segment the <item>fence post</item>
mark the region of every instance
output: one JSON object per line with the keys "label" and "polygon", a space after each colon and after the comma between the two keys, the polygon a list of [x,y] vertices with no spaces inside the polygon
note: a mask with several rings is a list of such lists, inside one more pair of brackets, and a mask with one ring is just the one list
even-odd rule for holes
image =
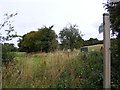
{"label": "fence post", "polygon": [[104,58],[103,65],[104,71],[103,69],[104,74],[103,81],[103,88],[108,89],[112,88],[111,87],[111,61],[110,57],[111,59],[110,50],[110,21],[109,14],[108,13],[104,13],[103,16],[103,23],[104,29],[103,33],[104,41]]}
{"label": "fence post", "polygon": [[70,49],[67,50],[68,54],[68,57],[69,59]]}

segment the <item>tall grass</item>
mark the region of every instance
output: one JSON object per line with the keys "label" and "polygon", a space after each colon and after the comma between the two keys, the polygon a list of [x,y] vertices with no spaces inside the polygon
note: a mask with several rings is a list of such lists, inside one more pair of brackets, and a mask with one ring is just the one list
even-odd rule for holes
{"label": "tall grass", "polygon": [[57,77],[62,73],[65,66],[67,60],[71,59],[74,56],[70,55],[69,59],[68,56],[66,53],[58,52],[56,53],[50,53],[46,54],[46,53],[33,54],[17,53],[17,55],[15,59],[16,60],[11,63],[10,62],[7,68],[4,66],[2,67],[3,71],[3,87],[6,88],[10,88],[8,87],[15,88],[22,88],[20,87],[27,88],[35,88],[33,87],[40,88],[38,87],[43,88],[52,87],[52,83],[53,85]]}
{"label": "tall grass", "polygon": [[[92,87],[95,87],[99,81],[97,81],[97,82],[95,80],[101,80],[101,75],[99,75],[101,73],[101,69],[100,67],[102,60],[102,55],[98,53],[96,54],[99,56],[94,56],[95,53],[87,55],[88,54],[82,55],[82,52],[79,56],[75,53],[70,53],[69,57],[68,58],[68,54],[64,52],[58,51],[59,52],[49,53],[39,53],[33,54],[19,53],[15,54],[17,55],[14,61],[10,63],[9,64],[7,68],[3,65],[2,68],[3,70],[2,74],[3,72],[2,78],[3,76],[3,88],[69,88],[79,88],[90,87],[90,86],[91,83],[95,85],[92,85],[91,86]],[[92,82],[96,82],[96,84],[92,83]],[[100,78],[98,77],[100,76]],[[90,80],[92,81],[89,81]]]}

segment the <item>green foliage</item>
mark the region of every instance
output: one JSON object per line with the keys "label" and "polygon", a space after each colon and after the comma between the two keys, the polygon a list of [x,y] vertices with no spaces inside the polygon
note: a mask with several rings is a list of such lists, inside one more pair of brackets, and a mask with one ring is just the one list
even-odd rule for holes
{"label": "green foliage", "polygon": [[113,33],[118,32],[120,35],[120,2],[114,2],[116,3],[112,2],[113,3],[109,2],[106,4],[106,8],[110,14],[111,28],[113,32]]}
{"label": "green foliage", "polygon": [[4,63],[8,63],[13,60],[14,60],[15,56],[15,53],[12,51],[16,51],[16,46],[15,48],[13,44],[5,43],[2,45],[2,62]]}
{"label": "green foliage", "polygon": [[59,34],[59,39],[60,37],[62,49],[69,49],[73,50],[74,48],[78,49],[79,48],[83,45],[83,40],[81,36],[82,36],[80,32],[79,34],[79,30],[76,25],[71,25],[71,23],[69,27],[62,28],[64,29],[62,30],[61,30]]}
{"label": "green foliage", "polygon": [[103,60],[103,54],[99,52],[92,52],[88,54],[84,54],[82,53],[77,57],[72,60],[69,61],[65,69],[64,68],[64,72],[59,76],[61,77],[58,77],[56,81],[56,86],[54,87],[59,88],[102,88],[103,86],[103,62],[102,64]]}
{"label": "green foliage", "polygon": [[120,64],[119,66],[120,60],[120,52],[118,50],[118,45],[119,39],[112,39],[111,42],[111,63],[112,69],[111,67],[112,71],[112,87],[115,88],[119,88],[120,86],[120,82],[119,84],[120,80],[120,71],[119,73],[120,69]]}
{"label": "green foliage", "polygon": [[103,54],[100,52],[90,52],[92,53],[82,55],[81,58],[81,59],[83,63],[82,70],[84,70],[80,72],[83,74],[80,76],[84,78],[82,79],[84,79],[82,83],[84,89],[85,87],[92,88],[102,88],[103,86]]}
{"label": "green foliage", "polygon": [[17,47],[15,47],[13,43],[5,43],[4,42],[3,47],[8,47],[6,49],[7,51],[16,52],[17,51]]}
{"label": "green foliage", "polygon": [[39,51],[44,52],[48,52],[56,50],[58,45],[58,41],[56,40],[57,36],[53,30],[52,29],[53,26],[52,26],[48,28],[46,27],[44,27],[40,29],[37,30],[39,31],[31,31],[31,32],[24,35],[21,40],[18,41],[21,43],[18,44],[20,51],[33,52],[39,52],[37,51],[41,52]]}
{"label": "green foliage", "polygon": [[31,32],[24,35],[23,35],[22,39],[19,40],[19,44],[18,45],[20,48],[19,47],[20,51],[33,52],[34,52],[35,48],[35,44],[36,36],[35,34],[38,32],[34,31],[31,31]]}
{"label": "green foliage", "polygon": [[96,38],[91,38],[88,40],[84,41],[84,46],[94,45],[98,44],[102,44],[103,42],[104,41],[100,41]]}

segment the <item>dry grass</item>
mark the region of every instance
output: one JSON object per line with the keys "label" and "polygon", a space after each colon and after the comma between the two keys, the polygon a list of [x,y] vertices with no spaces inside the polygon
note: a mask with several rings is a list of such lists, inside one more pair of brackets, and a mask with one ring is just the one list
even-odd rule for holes
{"label": "dry grass", "polygon": [[38,88],[46,88],[53,87],[56,80],[62,73],[63,72],[65,67],[66,67],[68,62],[73,59],[76,55],[73,53],[72,52],[69,56],[69,58],[67,53],[64,53],[60,51],[59,52],[49,53],[45,54],[47,53],[28,54],[21,54],[17,56],[16,57],[15,61],[11,62],[7,67],[7,69],[3,64],[2,68],[3,72],[2,73],[2,79],[3,87],[6,88]]}
{"label": "dry grass", "polygon": [[2,82],[3,88],[91,88],[95,87],[96,88],[103,84],[99,83],[102,79],[102,74],[101,76],[102,68],[102,61],[103,57],[101,53],[99,52],[92,52],[88,54],[84,54],[80,53],[78,56],[78,51],[72,52],[69,54],[69,58],[67,52],[57,51],[59,52],[49,53],[42,53],[30,54],[20,53],[18,52],[16,57],[15,60],[8,65],[7,68],[3,65],[2,68]]}

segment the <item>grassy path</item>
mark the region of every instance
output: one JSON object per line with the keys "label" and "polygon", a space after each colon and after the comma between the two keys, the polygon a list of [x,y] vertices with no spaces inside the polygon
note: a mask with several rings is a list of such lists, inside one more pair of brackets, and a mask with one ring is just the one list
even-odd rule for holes
{"label": "grassy path", "polygon": [[56,80],[61,74],[64,70],[64,69],[69,61],[76,56],[72,54],[68,57],[67,53],[57,52],[55,53],[47,53],[49,54],[43,53],[33,54],[17,53],[17,54],[14,62],[10,63],[7,69],[3,66],[3,87],[7,88],[12,87],[12,88],[16,87],[18,88],[22,87],[27,88],[29,87],[34,88],[34,87],[43,88],[53,87],[54,84]]}

